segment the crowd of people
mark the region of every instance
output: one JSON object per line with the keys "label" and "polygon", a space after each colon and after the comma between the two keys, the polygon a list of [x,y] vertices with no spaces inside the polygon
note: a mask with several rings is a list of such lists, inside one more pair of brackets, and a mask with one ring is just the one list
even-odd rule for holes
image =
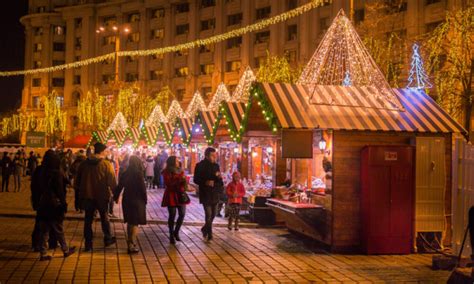
{"label": "crowd of people", "polygon": [[[104,246],[108,247],[116,243],[116,238],[111,231],[110,218],[113,214],[114,203],[122,203],[123,220],[127,225],[127,235],[128,253],[133,254],[139,251],[137,242],[138,226],[147,224],[147,189],[164,188],[161,207],[167,207],[168,215],[169,239],[171,244],[181,241],[180,232],[186,213],[186,206],[192,201],[188,195],[188,181],[177,156],[169,156],[164,150],[154,157],[136,152],[132,154],[126,153],[117,158],[103,143],[96,143],[93,147],[75,154],[70,150],[48,150],[44,155],[43,161],[39,163],[37,155],[30,153],[30,157],[26,163],[18,161],[16,157],[25,157],[24,153],[19,152],[12,160],[7,153],[2,160],[2,174],[20,163],[24,165],[17,170],[27,170],[24,175],[31,174],[31,199],[33,208],[37,215],[32,237],[32,248],[40,253],[40,260],[50,260],[51,256],[47,254],[48,248],[55,248],[59,246],[67,257],[76,251],[76,247],[68,247],[64,235],[63,223],[68,207],[66,196],[68,188],[74,189],[74,207],[76,211],[84,213],[84,252],[93,251],[93,232],[92,225],[97,213],[100,219]],[[193,182],[199,186],[199,201],[203,207],[205,217],[204,225],[201,229],[204,239],[210,242],[213,238],[213,222],[224,195],[227,202],[227,211],[229,215],[228,228],[238,230],[240,205],[245,192],[238,172],[234,173],[232,181],[225,188],[217,160],[217,151],[213,148],[206,148],[205,159],[196,164]]]}
{"label": "crowd of people", "polygon": [[9,187],[11,176],[13,176],[14,182],[14,188],[13,192],[20,192],[21,188],[21,178],[32,174],[41,160],[41,155],[33,152],[33,151],[29,153],[29,157],[23,149],[19,149],[15,154],[10,152],[4,152],[2,158],[0,162],[0,169],[2,173],[2,188],[1,192],[9,192]]}

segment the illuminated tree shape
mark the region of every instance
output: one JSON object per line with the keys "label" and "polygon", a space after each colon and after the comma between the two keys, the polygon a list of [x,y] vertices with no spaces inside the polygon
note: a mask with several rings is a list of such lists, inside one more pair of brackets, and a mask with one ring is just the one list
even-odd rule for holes
{"label": "illuminated tree shape", "polygon": [[231,101],[236,102],[247,102],[249,98],[249,91],[252,84],[256,79],[256,77],[250,66],[247,66],[240,79],[239,82],[234,91],[231,98]]}
{"label": "illuminated tree shape", "polygon": [[419,45],[415,43],[412,48],[413,51],[410,72],[408,80],[407,88],[417,89],[419,90],[432,87],[432,84],[428,80],[428,76],[425,72],[423,65],[423,61],[419,52]]}
{"label": "illuminated tree shape", "polygon": [[350,76],[350,72],[348,71],[346,71],[344,79],[342,85],[345,86],[351,86],[352,84],[351,78]]}
{"label": "illuminated tree shape", "polygon": [[231,101],[231,98],[229,93],[224,83],[221,82],[218,86],[217,90],[208,106],[208,110],[211,111],[218,111],[220,106],[221,102],[226,101]]}
{"label": "illuminated tree shape", "polygon": [[156,105],[152,112],[149,116],[145,122],[145,125],[148,126],[156,126],[160,124],[161,123],[166,123],[167,121],[167,119],[163,112],[161,107],[160,105]]}
{"label": "illuminated tree shape", "polygon": [[129,128],[129,126],[122,112],[118,112],[114,119],[107,130],[108,131],[113,130],[120,131],[124,131]]}
{"label": "illuminated tree shape", "polygon": [[341,9],[335,18],[312,57],[304,69],[297,83],[311,85],[313,91],[315,85],[340,85],[344,80],[346,71],[350,71],[352,86],[361,86],[374,87],[376,90],[372,94],[381,107],[391,109],[404,109],[380,70],[364,45],[352,24]]}
{"label": "illuminated tree shape", "polygon": [[176,122],[174,121],[178,118],[182,118],[184,117],[184,113],[178,101],[177,100],[173,100],[166,116],[168,122],[171,123]]}
{"label": "illuminated tree shape", "polygon": [[199,91],[196,91],[191,101],[186,110],[185,114],[187,118],[194,118],[194,117],[198,111],[205,111],[208,109],[207,108],[203,99]]}

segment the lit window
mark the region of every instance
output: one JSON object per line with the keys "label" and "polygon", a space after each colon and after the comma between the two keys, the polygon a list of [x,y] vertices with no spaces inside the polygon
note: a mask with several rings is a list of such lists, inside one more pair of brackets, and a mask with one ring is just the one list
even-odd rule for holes
{"label": "lit window", "polygon": [[140,14],[138,13],[132,13],[134,14],[130,14],[128,17],[128,22],[132,23],[135,22],[139,22],[140,20]]}
{"label": "lit window", "polygon": [[42,44],[40,43],[35,43],[34,46],[34,51],[37,52],[42,51]]}
{"label": "lit window", "polygon": [[39,108],[40,106],[40,97],[38,96],[33,96],[32,100],[32,104],[34,108]]}
{"label": "lit window", "polygon": [[135,43],[139,42],[140,38],[140,34],[137,32],[135,33],[129,34],[128,36],[128,40],[129,42],[133,42]]}
{"label": "lit window", "polygon": [[269,42],[270,38],[270,31],[264,31],[262,32],[256,33],[255,42],[257,44],[261,43],[265,43]]}
{"label": "lit window", "polygon": [[152,18],[164,18],[165,14],[165,9],[161,8],[159,8],[152,11]]}
{"label": "lit window", "polygon": [[116,37],[114,36],[107,36],[103,38],[103,45],[108,45],[115,44],[116,40]]}
{"label": "lit window", "polygon": [[164,29],[162,28],[158,28],[160,29],[155,29],[151,31],[151,38],[154,39],[163,39],[164,37]]}
{"label": "lit window", "polygon": [[163,76],[163,70],[152,70],[154,71],[150,71],[150,79],[153,80],[161,80]]}
{"label": "lit window", "polygon": [[210,44],[212,45],[204,45],[199,47],[199,53],[214,52],[214,44]]}
{"label": "lit window", "polygon": [[43,29],[42,27],[38,27],[34,29],[34,32],[35,36],[41,36],[43,33]]}
{"label": "lit window", "polygon": [[182,67],[180,68],[176,68],[176,76],[179,77],[183,77],[187,76],[189,72],[188,71],[188,67]]}
{"label": "lit window", "polygon": [[256,19],[258,20],[270,17],[271,13],[271,6],[266,7],[262,8],[256,10]]}
{"label": "lit window", "polygon": [[176,26],[176,34],[178,35],[187,34],[189,31],[189,24],[184,24]]}
{"label": "lit window", "polygon": [[179,50],[174,53],[176,57],[185,56],[187,56],[189,54],[189,50],[185,49],[186,50]]}
{"label": "lit window", "polygon": [[297,54],[296,50],[288,50],[285,52],[285,56],[288,62],[293,63],[297,61]]}
{"label": "lit window", "polygon": [[65,106],[64,105],[64,97],[62,96],[57,96],[56,99],[56,103],[61,107]]}
{"label": "lit window", "polygon": [[241,61],[231,61],[226,63],[226,72],[230,72],[239,71],[241,66]]}
{"label": "lit window", "polygon": [[55,26],[54,29],[54,33],[57,35],[64,35],[64,32],[65,28],[61,26]]}
{"label": "lit window", "polygon": [[202,87],[201,90],[201,94],[203,99],[206,99],[212,96],[212,87]]}
{"label": "lit window", "polygon": [[153,57],[152,58],[155,60],[162,60],[164,58],[164,54],[155,54],[151,56]]}
{"label": "lit window", "polygon": [[103,22],[106,27],[110,27],[115,26],[117,25],[117,21],[116,17],[112,16],[113,17],[107,17],[103,18]]}
{"label": "lit window", "polygon": [[209,19],[207,20],[201,21],[201,31],[203,31],[213,29],[215,28],[215,18],[211,18],[213,19]]}
{"label": "lit window", "polygon": [[238,14],[233,14],[228,16],[228,26],[241,24],[243,17],[242,13],[236,13]]}
{"label": "lit window", "polygon": [[209,75],[213,73],[214,71],[214,64],[203,64],[201,65],[200,66],[200,70],[201,74],[205,75]]}
{"label": "lit window", "polygon": [[34,61],[34,68],[41,68],[42,64],[42,62],[40,61]]}

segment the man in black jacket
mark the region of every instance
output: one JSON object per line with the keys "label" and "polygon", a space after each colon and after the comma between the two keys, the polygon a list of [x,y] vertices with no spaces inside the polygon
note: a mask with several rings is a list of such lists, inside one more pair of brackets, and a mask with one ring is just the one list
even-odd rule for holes
{"label": "man in black jacket", "polygon": [[202,228],[203,237],[208,239],[209,241],[213,239],[212,230],[212,223],[215,218],[220,195],[223,191],[223,183],[219,166],[217,163],[217,154],[215,148],[207,148],[205,151],[205,159],[201,161],[196,165],[194,173],[194,181],[199,187],[199,198],[200,202],[203,206],[205,214],[205,224]]}

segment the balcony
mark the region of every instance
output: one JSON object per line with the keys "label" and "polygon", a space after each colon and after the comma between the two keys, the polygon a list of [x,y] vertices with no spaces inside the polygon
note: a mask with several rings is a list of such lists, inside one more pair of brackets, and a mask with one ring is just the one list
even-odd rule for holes
{"label": "balcony", "polygon": [[254,48],[254,54],[259,54],[266,53],[266,49],[267,51],[269,48],[269,44],[268,42],[264,42],[262,43],[255,43]]}
{"label": "balcony", "polygon": [[149,67],[149,69],[154,70],[159,70],[163,69],[163,60],[150,60]]}
{"label": "balcony", "polygon": [[267,6],[271,6],[271,4],[270,0],[256,0],[255,3],[255,8],[262,8]]}
{"label": "balcony", "polygon": [[184,12],[186,13],[180,13],[176,14],[175,19],[175,25],[179,25],[188,23],[189,21],[189,12]]}
{"label": "balcony", "polygon": [[214,61],[214,53],[212,52],[205,52],[207,53],[203,53],[199,54],[199,60],[200,64],[205,64],[210,63]]}
{"label": "balcony", "polygon": [[228,61],[232,60],[236,60],[240,58],[240,47],[238,47],[236,48],[227,49],[226,52],[226,60]]}
{"label": "balcony", "polygon": [[237,13],[241,11],[241,0],[233,0],[228,2],[224,5],[226,5],[226,9],[227,15]]}
{"label": "balcony", "polygon": [[174,59],[174,66],[176,67],[180,67],[187,66],[187,62],[188,56],[186,55],[182,55],[184,56],[176,56]]}

